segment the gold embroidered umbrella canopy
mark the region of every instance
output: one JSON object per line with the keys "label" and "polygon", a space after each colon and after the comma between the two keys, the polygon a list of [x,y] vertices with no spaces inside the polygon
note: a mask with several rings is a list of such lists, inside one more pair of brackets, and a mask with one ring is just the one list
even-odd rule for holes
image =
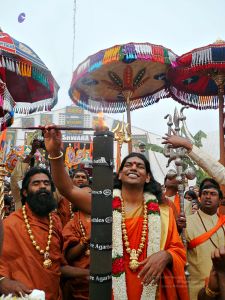
{"label": "gold embroidered umbrella canopy", "polygon": [[225,42],[220,40],[219,40],[214,43],[200,48],[195,49],[177,58],[176,63],[168,70],[168,79],[170,83],[170,93],[173,98],[179,102],[197,109],[203,110],[208,109],[219,109],[220,146],[220,162],[225,165],[224,129],[224,116],[225,72]]}
{"label": "gold embroidered umbrella canopy", "polygon": [[[80,64],[74,72],[69,92],[71,99],[79,106],[90,111],[95,112],[103,111],[109,113],[119,113],[127,111],[127,121],[129,124],[129,130],[131,134],[131,120],[130,111],[156,103],[159,99],[167,97],[169,93],[167,88],[165,79],[169,66],[175,61],[177,56],[169,49],[159,45],[155,45],[148,43],[129,43],[122,45],[117,45],[107,49],[102,50],[95,54],[88,57],[85,61]],[[132,145],[129,142],[129,152],[131,152]]]}

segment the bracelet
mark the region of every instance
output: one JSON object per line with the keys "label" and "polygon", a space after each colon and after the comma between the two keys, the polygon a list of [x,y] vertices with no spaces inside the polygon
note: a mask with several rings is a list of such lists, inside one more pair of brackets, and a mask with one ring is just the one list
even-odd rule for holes
{"label": "bracelet", "polygon": [[52,157],[49,155],[48,154],[48,159],[51,160],[55,160],[59,159],[63,156],[63,152],[61,151],[60,150],[60,155],[56,157]]}
{"label": "bracelet", "polygon": [[213,291],[207,286],[206,285],[205,290],[206,295],[212,298],[214,298],[221,293]]}

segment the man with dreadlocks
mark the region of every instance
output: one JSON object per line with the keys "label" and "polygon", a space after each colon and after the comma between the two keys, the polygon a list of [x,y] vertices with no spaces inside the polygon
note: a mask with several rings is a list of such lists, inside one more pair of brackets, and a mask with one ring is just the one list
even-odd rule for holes
{"label": "man with dreadlocks", "polygon": [[[166,205],[161,205],[161,187],[155,180],[150,168],[148,160],[142,155],[138,153],[131,153],[122,162],[115,185],[113,204],[113,263],[112,267],[113,277],[113,294],[114,300],[126,299],[133,300],[145,299],[176,300],[180,299],[187,300],[188,296],[187,287],[184,275],[184,268],[186,260],[184,247],[178,234],[175,221],[172,210]],[[49,156],[53,178],[55,183],[61,194],[78,207],[89,213],[91,209],[91,196],[73,185],[69,177],[65,171],[62,156],[62,152],[60,152],[61,140],[61,133],[54,126],[46,126],[45,137],[45,143]]]}

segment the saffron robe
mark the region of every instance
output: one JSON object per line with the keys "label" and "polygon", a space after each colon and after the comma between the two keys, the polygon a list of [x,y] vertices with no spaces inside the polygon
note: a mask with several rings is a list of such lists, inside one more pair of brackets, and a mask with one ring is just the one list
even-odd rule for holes
{"label": "saffron robe", "polygon": [[[176,219],[180,213],[180,198],[178,194],[178,192],[176,195],[172,196],[168,196],[164,195],[165,199],[165,203],[167,203],[173,210],[173,212]],[[185,199],[184,200],[184,212],[186,216],[191,215],[192,213],[192,202]]]}
{"label": "saffron robe", "polygon": [[64,228],[64,227],[71,219],[70,203],[66,198],[62,197],[59,201],[58,204],[57,213],[62,223],[62,227]]}
{"label": "saffron robe", "polygon": [[[211,253],[216,249],[212,242],[209,239],[203,243],[192,249],[188,249],[187,253],[188,261],[189,265],[188,270],[190,274],[189,281],[189,291],[191,300],[197,300],[198,293],[205,283],[205,279],[209,276],[210,271],[212,267]],[[186,236],[187,242],[192,240],[206,232],[199,217],[197,213],[187,217],[187,221]],[[218,220],[217,214],[210,216],[199,210],[198,212],[200,215],[207,230],[208,231],[212,229],[217,224]],[[211,237],[211,239],[218,248],[224,245],[225,241],[223,228],[221,226]]]}
{"label": "saffron robe", "polygon": [[[37,251],[33,245],[28,234],[22,213],[22,209],[20,209],[13,213],[3,221],[4,231],[4,240],[2,254],[0,258],[0,275],[10,279],[19,281],[26,285],[30,290],[39,289],[45,291],[46,295],[46,300],[60,300],[62,299],[60,287],[60,268],[62,260],[62,247],[63,243],[61,222],[56,214],[52,212],[53,230],[49,253],[49,257],[52,261],[52,266],[48,269],[43,267],[44,256]],[[33,214],[26,203],[26,210],[28,218],[35,240],[41,249],[45,249],[47,244],[49,227],[49,217],[40,218]]]}
{"label": "saffron robe", "polygon": [[[80,240],[83,237],[80,226],[79,221],[80,219],[84,228],[86,236],[90,236],[91,228],[91,220],[87,220],[84,214],[80,211],[79,211],[74,214],[73,219],[69,221],[66,225],[63,230],[63,236],[64,242],[63,249],[65,253],[70,248],[79,244]],[[88,299],[89,291],[89,283],[87,279],[81,278],[77,278],[75,279],[69,279],[64,282],[63,291],[63,300],[74,300],[72,299],[81,300]],[[75,267],[86,268],[84,269],[89,269],[90,263],[90,256],[86,256],[84,252],[82,255],[73,261],[71,265]]]}
{"label": "saffron robe", "polygon": [[[167,205],[160,205],[161,233],[160,249],[168,251],[171,255],[173,260],[172,266],[165,269],[162,275],[162,278],[157,293],[156,300],[187,300],[189,299],[187,286],[184,271],[186,260],[185,248],[184,247],[178,233],[175,220],[172,209]],[[130,248],[138,249],[142,230],[143,214],[142,210],[143,206],[126,215],[126,228],[130,244]],[[140,267],[137,272],[132,272],[129,268],[130,255],[126,253],[125,248],[124,249],[125,270],[126,278],[128,300],[137,300],[141,299],[142,289],[141,281],[137,276],[141,269]],[[139,261],[144,260],[147,256],[147,244],[146,242],[143,251],[139,257]]]}

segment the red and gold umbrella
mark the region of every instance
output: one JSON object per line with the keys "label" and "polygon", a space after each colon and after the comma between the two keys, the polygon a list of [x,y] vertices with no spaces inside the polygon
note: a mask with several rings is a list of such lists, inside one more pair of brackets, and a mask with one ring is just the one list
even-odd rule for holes
{"label": "red and gold umbrella", "polygon": [[166,74],[170,65],[174,62],[177,56],[169,49],[162,46],[145,43],[128,43],[130,44],[118,45],[102,50],[95,54],[88,57],[85,61],[80,64],[74,72],[70,89],[69,94],[73,101],[79,106],[90,111],[95,112],[103,111],[109,113],[117,113],[127,111],[127,120],[131,127],[130,112],[130,110],[133,110],[150,105],[168,96],[168,90],[165,82]]}
{"label": "red and gold umbrella", "polygon": [[168,70],[168,79],[170,82],[170,92],[172,97],[179,102],[183,104],[188,105],[194,108],[202,110],[207,109],[215,109],[219,108],[220,138],[220,162],[225,165],[224,133],[223,122],[224,124],[224,101],[225,69],[225,41],[217,41],[216,43],[208,45],[207,46],[195,49],[177,58],[175,65]]}
{"label": "red and gold umbrella", "polygon": [[8,34],[0,30],[0,117],[2,117],[13,109],[15,112],[28,114],[36,111],[49,110],[56,105],[59,86],[46,66],[34,51],[29,47],[13,38]]}

